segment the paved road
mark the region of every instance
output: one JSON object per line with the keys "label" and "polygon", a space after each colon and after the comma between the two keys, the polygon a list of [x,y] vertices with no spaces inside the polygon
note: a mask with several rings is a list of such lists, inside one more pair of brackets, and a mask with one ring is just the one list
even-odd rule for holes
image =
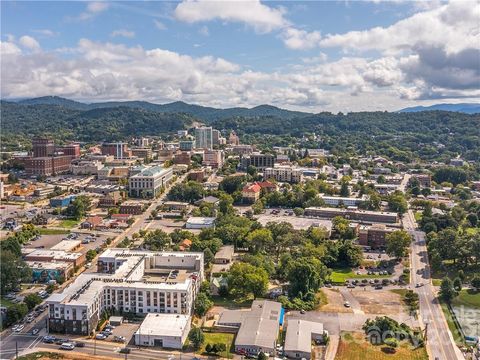
{"label": "paved road", "polygon": [[421,283],[425,285],[415,289],[419,296],[420,317],[422,322],[427,328],[427,347],[431,358],[435,360],[445,360],[464,359],[464,357],[456,345],[450,332],[442,310],[435,293],[431,280],[425,238],[425,232],[417,231],[413,212],[409,211],[404,217],[404,226],[413,236],[411,260],[411,271],[412,281],[414,284]]}
{"label": "paved road", "polygon": [[[44,335],[46,335],[46,316],[47,312],[46,311],[33,322],[25,325],[25,328],[19,333],[15,333],[8,329],[1,334],[0,341],[1,344],[0,349],[0,359],[9,359],[13,358],[18,350],[18,353],[34,348],[41,340]],[[32,330],[37,327],[40,331],[37,335],[32,335]]]}

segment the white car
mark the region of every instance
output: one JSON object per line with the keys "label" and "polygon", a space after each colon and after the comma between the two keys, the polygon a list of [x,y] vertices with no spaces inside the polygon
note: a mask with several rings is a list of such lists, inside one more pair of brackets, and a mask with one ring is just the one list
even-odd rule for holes
{"label": "white car", "polygon": [[22,324],[19,325],[15,327],[14,328],[14,332],[21,332],[24,328],[25,326]]}
{"label": "white car", "polygon": [[98,340],[103,340],[107,338],[107,336],[103,334],[99,333],[98,335],[97,333],[95,338]]}
{"label": "white car", "polygon": [[76,346],[72,343],[66,342],[61,344],[60,349],[65,350],[73,350],[75,347]]}
{"label": "white car", "polygon": [[344,304],[345,307],[349,308],[351,306],[349,302],[347,301],[345,301]]}

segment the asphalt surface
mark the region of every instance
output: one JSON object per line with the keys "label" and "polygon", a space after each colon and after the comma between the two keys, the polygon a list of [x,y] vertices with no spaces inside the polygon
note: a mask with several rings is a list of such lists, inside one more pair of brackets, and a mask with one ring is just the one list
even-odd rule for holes
{"label": "asphalt surface", "polygon": [[[3,332],[0,337],[0,359],[10,359],[15,357],[17,350],[19,354],[24,351],[34,348],[42,339],[46,334],[46,321],[47,311],[43,311],[45,312],[29,324],[25,324],[25,328],[19,333],[14,332],[9,329]],[[36,335],[32,335],[32,331],[35,327],[41,331]]]}
{"label": "asphalt surface", "polygon": [[422,284],[424,285],[415,289],[419,296],[419,308],[421,321],[426,328],[427,346],[431,359],[436,360],[445,360],[464,359],[464,357],[454,342],[432,284],[426,246],[425,233],[421,231],[417,231],[413,213],[414,212],[410,211],[404,216],[404,226],[413,236],[411,260],[411,274],[413,284]]}

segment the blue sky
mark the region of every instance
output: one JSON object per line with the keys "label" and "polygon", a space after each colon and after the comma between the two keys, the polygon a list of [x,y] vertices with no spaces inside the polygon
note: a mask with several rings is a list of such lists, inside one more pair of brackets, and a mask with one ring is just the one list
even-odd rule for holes
{"label": "blue sky", "polygon": [[211,106],[252,106],[268,103],[281,107],[310,111],[394,110],[405,106],[443,102],[477,101],[480,81],[479,59],[479,4],[473,1],[454,2],[352,1],[323,2],[193,1],[180,2],[14,2],[1,2],[2,79],[1,98],[10,98],[57,95],[85,101],[128,100],[144,100],[161,103],[179,100]]}

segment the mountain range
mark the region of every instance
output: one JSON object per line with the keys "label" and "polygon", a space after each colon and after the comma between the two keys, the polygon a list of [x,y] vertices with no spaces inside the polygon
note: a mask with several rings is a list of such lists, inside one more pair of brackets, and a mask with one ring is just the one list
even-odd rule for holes
{"label": "mountain range", "polygon": [[156,104],[144,101],[103,102],[99,103],[84,103],[56,96],[47,96],[43,97],[21,100],[16,104],[25,105],[57,105],[68,109],[84,111],[103,108],[113,108],[122,107],[142,109],[154,112],[169,113],[182,113],[190,115],[206,122],[211,122],[217,120],[234,117],[262,117],[269,116],[286,119],[309,116],[313,114],[309,113],[282,109],[269,105],[262,105],[251,108],[238,107],[223,109],[190,104],[180,101],[164,104]]}
{"label": "mountain range", "polygon": [[410,112],[431,111],[448,111],[465,113],[469,114],[473,114],[480,113],[480,103],[461,103],[459,104],[437,104],[425,107],[423,106],[410,107],[399,110],[399,112]]}

